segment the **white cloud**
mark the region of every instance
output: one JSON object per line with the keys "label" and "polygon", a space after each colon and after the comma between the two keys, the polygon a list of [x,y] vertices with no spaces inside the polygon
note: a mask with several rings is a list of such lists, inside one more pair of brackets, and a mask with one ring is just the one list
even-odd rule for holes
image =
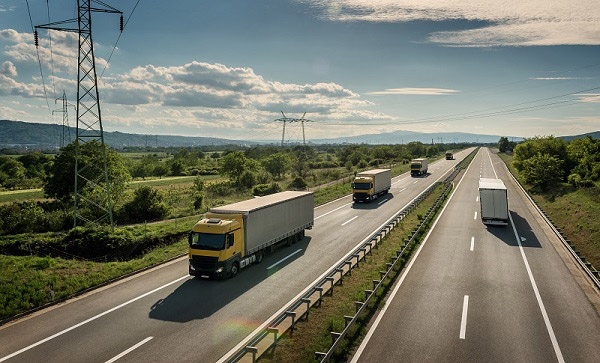
{"label": "white cloud", "polygon": [[0,74],[5,75],[10,77],[14,77],[18,76],[17,70],[15,65],[10,61],[6,61],[4,62],[3,62],[0,68]]}
{"label": "white cloud", "polygon": [[382,91],[378,91],[368,92],[365,94],[372,95],[449,95],[454,94],[460,91],[452,89],[436,88],[392,88]]}
{"label": "white cloud", "polygon": [[450,1],[426,0],[298,0],[313,5],[327,19],[337,21],[401,22],[416,21],[437,21],[462,20],[485,23],[472,29],[436,32],[430,35],[429,41],[449,46],[470,47],[511,46],[585,45],[600,45],[600,7],[597,0],[530,0],[526,1],[516,0],[472,0]]}
{"label": "white cloud", "polygon": [[580,101],[578,102],[595,103],[600,103],[600,94],[578,94],[578,96],[582,96],[578,99]]}

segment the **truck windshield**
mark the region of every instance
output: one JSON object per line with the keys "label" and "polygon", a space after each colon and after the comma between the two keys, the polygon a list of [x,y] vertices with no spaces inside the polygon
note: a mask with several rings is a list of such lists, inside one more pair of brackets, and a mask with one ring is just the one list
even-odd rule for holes
{"label": "truck windshield", "polygon": [[356,189],[361,189],[363,190],[372,188],[371,187],[371,183],[367,182],[359,182],[357,183],[353,183],[353,188]]}
{"label": "truck windshield", "polygon": [[419,169],[421,168],[421,164],[419,163],[412,163],[411,165],[411,169]]}
{"label": "truck windshield", "polygon": [[223,234],[215,234],[205,233],[191,232],[189,238],[189,243],[192,248],[214,250],[220,250],[224,249],[225,235]]}

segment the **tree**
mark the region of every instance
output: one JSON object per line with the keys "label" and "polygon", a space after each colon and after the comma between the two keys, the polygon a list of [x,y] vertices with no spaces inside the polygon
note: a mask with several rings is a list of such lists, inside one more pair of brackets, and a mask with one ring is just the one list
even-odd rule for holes
{"label": "tree", "polygon": [[25,176],[26,170],[22,164],[18,161],[12,158],[2,156],[4,157],[0,157],[0,182],[4,185],[7,181],[11,180],[15,181],[22,180]]}
{"label": "tree", "polygon": [[[75,142],[60,149],[59,153],[55,158],[48,175],[43,186],[46,196],[63,200],[67,200],[71,198],[74,192]],[[99,185],[105,182],[103,177],[97,178],[102,172],[103,159],[102,161],[102,148],[100,143],[96,141],[92,141],[84,144],[80,144],[79,151],[79,170],[83,177],[88,180],[98,180]],[[120,201],[127,183],[131,178],[123,159],[117,152],[106,146],[106,159],[111,196],[114,202]],[[84,179],[80,178],[78,182],[78,189],[91,191],[92,187]]]}
{"label": "tree", "polygon": [[163,202],[162,195],[154,188],[147,186],[138,187],[134,192],[134,196],[132,200],[123,205],[123,218],[135,222],[161,219],[167,216],[169,212],[169,207]]}
{"label": "tree", "polygon": [[229,153],[220,160],[220,170],[222,174],[227,176],[238,185],[240,184],[240,180],[242,173],[247,169],[248,160],[245,156],[243,152],[237,151]]}
{"label": "tree", "polygon": [[172,162],[170,167],[171,175],[175,176],[179,176],[183,175],[185,167],[185,166],[182,161],[177,159],[178,160],[176,160]]}
{"label": "tree", "polygon": [[569,158],[567,150],[567,144],[564,140],[551,136],[546,137],[535,137],[519,144],[514,149],[514,153],[513,164],[520,173],[523,170],[525,161],[537,155],[537,154],[548,155],[562,161],[563,175],[568,175],[574,165]]}
{"label": "tree", "polygon": [[500,152],[505,152],[509,150],[509,141],[507,137],[500,137],[498,144],[498,148]]}
{"label": "tree", "polygon": [[563,165],[563,161],[553,156],[546,154],[539,153],[524,161],[522,165],[522,169],[521,173],[526,183],[545,191],[550,187],[562,181],[564,177]]}
{"label": "tree", "polygon": [[270,173],[274,178],[280,179],[285,173],[289,167],[289,158],[286,154],[280,153],[275,154],[271,155],[263,160],[262,164],[266,171]]}
{"label": "tree", "polygon": [[31,178],[38,178],[43,179],[46,175],[49,168],[51,164],[51,158],[48,156],[40,152],[32,152],[19,156],[17,159],[23,166],[26,170],[26,177]]}

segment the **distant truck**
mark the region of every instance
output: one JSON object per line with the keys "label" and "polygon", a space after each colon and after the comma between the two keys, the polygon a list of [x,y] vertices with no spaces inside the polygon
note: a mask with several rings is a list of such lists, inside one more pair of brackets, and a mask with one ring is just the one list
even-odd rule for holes
{"label": "distant truck", "polygon": [[314,223],[314,198],[312,192],[286,191],[210,209],[209,213],[195,225],[189,235],[189,274],[193,276],[224,277],[233,277],[243,268],[254,262],[260,263],[267,249],[272,249],[275,244],[282,242],[293,243],[300,240],[304,237],[305,229],[311,229]]}
{"label": "distant truck", "polygon": [[353,194],[353,202],[370,201],[375,200],[380,196],[388,193],[391,186],[391,169],[375,169],[373,170],[365,171],[357,174],[352,184]]}
{"label": "distant truck", "polygon": [[416,159],[412,159],[410,169],[411,171],[411,176],[418,176],[422,175],[427,174],[428,168],[428,159],[424,158],[420,158]]}
{"label": "distant truck", "polygon": [[479,198],[481,209],[481,219],[484,224],[497,225],[507,225],[509,222],[507,190],[502,180],[498,179],[480,178],[479,183]]}
{"label": "distant truck", "polygon": [[450,152],[446,152],[445,156],[446,160],[453,160],[454,158],[452,153]]}

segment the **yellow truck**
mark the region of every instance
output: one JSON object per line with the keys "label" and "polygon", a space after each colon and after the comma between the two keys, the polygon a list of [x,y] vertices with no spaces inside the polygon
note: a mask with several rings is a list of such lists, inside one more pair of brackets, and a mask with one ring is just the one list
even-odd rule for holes
{"label": "yellow truck", "polygon": [[391,186],[391,169],[375,169],[373,170],[365,171],[357,174],[352,184],[353,194],[353,202],[370,201],[377,199],[379,196],[387,194]]}
{"label": "yellow truck", "polygon": [[426,158],[418,158],[413,160],[412,159],[410,168],[411,172],[411,176],[418,176],[427,174],[428,168],[428,159]]}
{"label": "yellow truck", "polygon": [[277,243],[286,243],[290,244],[300,240],[304,237],[305,229],[311,229],[314,223],[314,198],[312,192],[286,191],[223,206],[213,208],[198,222],[194,226],[189,235],[189,274],[193,276],[220,277],[233,277],[243,268],[253,263],[260,263],[267,249],[272,249]]}
{"label": "yellow truck", "polygon": [[445,159],[448,160],[453,160],[454,158],[453,154],[450,152],[446,152],[445,155]]}

